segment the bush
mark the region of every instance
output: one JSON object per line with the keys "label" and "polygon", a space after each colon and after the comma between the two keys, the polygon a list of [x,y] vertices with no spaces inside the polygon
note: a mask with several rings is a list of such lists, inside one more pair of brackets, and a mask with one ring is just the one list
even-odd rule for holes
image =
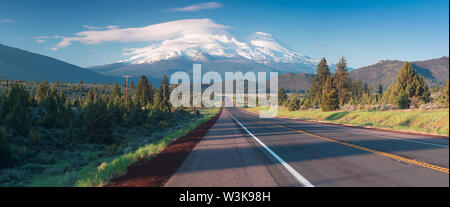
{"label": "bush", "polygon": [[395,103],[399,108],[404,109],[409,108],[409,104],[408,95],[406,93],[403,93],[399,94],[395,102]]}
{"label": "bush", "polygon": [[290,98],[288,102],[287,107],[289,111],[296,111],[300,109],[300,101],[298,97],[296,96],[294,96]]}
{"label": "bush", "polygon": [[2,126],[1,128],[0,126],[0,167],[3,167],[8,165],[9,163],[10,165],[11,157],[11,149],[7,141],[7,132],[6,128]]}

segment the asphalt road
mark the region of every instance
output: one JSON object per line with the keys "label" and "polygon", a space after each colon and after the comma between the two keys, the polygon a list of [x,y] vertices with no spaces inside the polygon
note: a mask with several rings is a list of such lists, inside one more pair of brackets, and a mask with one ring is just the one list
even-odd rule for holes
{"label": "asphalt road", "polygon": [[217,122],[188,156],[182,165],[166,184],[168,186],[319,186],[449,186],[449,156],[448,139],[444,138],[342,126],[297,120],[275,118],[271,119],[261,119],[255,115],[236,108],[224,108]]}

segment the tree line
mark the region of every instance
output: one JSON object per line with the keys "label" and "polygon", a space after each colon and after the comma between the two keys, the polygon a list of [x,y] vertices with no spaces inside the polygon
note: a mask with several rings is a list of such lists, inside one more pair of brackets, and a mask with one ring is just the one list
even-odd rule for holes
{"label": "tree line", "polygon": [[91,87],[88,91],[87,96],[81,97],[68,97],[64,90],[58,89],[57,84],[51,85],[45,81],[40,82],[36,90],[28,90],[25,81],[14,81],[8,88],[1,91],[0,100],[0,167],[14,165],[22,163],[36,155],[40,150],[63,149],[87,143],[105,145],[121,142],[115,131],[120,128],[124,129],[141,128],[151,132],[165,129],[178,122],[189,119],[197,114],[182,108],[173,108],[169,102],[170,87],[165,75],[159,88],[153,87],[145,76],[141,76],[134,94],[124,95],[123,90],[118,84],[114,84],[111,93],[102,94],[96,87]]}
{"label": "tree line", "polygon": [[314,77],[308,93],[303,98],[296,95],[289,97],[281,87],[278,92],[279,95],[278,100],[279,104],[283,105],[291,111],[313,108],[319,108],[323,111],[334,111],[345,105],[363,105],[386,104],[393,104],[403,109],[405,108],[416,107],[433,101],[445,107],[448,107],[448,79],[445,85],[441,88],[439,97],[432,101],[430,89],[425,81],[425,78],[413,70],[412,66],[409,62],[405,62],[400,69],[396,81],[388,88],[385,91],[380,83],[375,91],[368,87],[367,83],[363,83],[360,79],[354,81],[349,78],[346,59],[343,56],[337,64],[337,68],[334,74],[330,72],[326,59],[323,57],[317,66],[317,71]]}

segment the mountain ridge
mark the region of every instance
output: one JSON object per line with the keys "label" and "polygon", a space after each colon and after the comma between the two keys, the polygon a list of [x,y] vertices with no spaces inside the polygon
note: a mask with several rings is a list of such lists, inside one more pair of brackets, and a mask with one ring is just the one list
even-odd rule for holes
{"label": "mountain ridge", "polygon": [[[370,88],[375,89],[381,83],[384,89],[386,89],[395,81],[399,71],[404,62],[405,61],[393,60],[382,60],[377,63],[356,69],[349,72],[349,77],[355,82],[359,77],[362,82],[367,83]],[[411,63],[415,71],[424,77],[429,86],[438,85],[443,85],[445,81],[449,79],[449,57],[444,56],[444,57],[420,61],[412,61]],[[296,92],[296,93],[308,91],[314,75],[310,74],[296,73],[279,74],[279,88],[283,88],[288,92]]]}
{"label": "mountain ridge", "polygon": [[50,57],[8,46],[0,44],[0,79],[22,80],[33,81],[41,81],[45,80],[51,82],[60,81],[71,82],[75,83],[81,80],[85,82],[112,82],[118,79],[115,77],[108,77],[63,61]]}

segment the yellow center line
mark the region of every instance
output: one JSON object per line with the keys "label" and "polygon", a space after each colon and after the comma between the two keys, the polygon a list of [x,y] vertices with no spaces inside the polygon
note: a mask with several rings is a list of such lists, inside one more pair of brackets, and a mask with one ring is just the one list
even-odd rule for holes
{"label": "yellow center line", "polygon": [[306,134],[323,140],[329,141],[347,146],[365,151],[374,153],[382,156],[387,157],[403,162],[423,167],[431,169],[449,174],[449,169],[424,162],[406,158],[404,157],[393,154],[380,151],[368,148],[342,141],[331,138],[325,137],[307,132],[302,130],[298,130],[288,127],[260,119],[261,121],[272,125],[281,127],[295,132],[300,133]]}

